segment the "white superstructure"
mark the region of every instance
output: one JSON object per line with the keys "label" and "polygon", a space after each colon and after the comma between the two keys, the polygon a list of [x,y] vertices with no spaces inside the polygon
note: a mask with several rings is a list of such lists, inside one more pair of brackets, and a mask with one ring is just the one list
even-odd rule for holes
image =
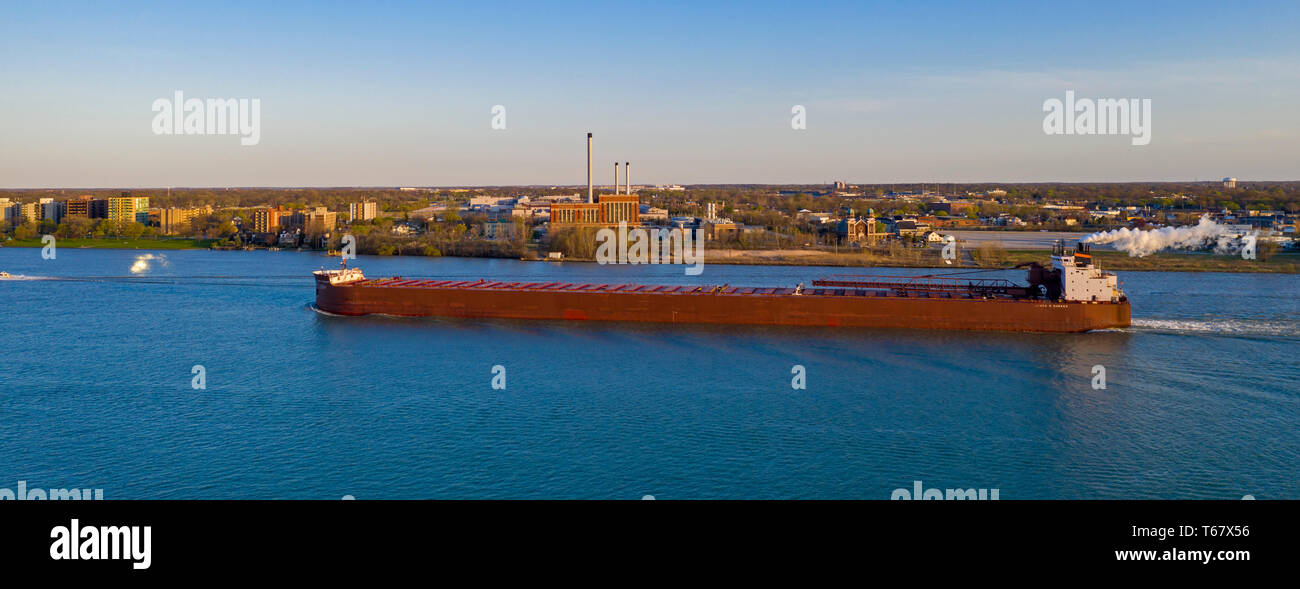
{"label": "white superstructure", "polygon": [[345,267],[337,270],[321,270],[313,272],[316,276],[326,278],[331,285],[336,285],[365,280],[364,276],[359,268],[347,268]]}
{"label": "white superstructure", "polygon": [[1123,298],[1123,292],[1119,289],[1117,276],[1102,271],[1094,262],[1087,244],[1080,243],[1077,250],[1067,249],[1063,243],[1058,243],[1053,249],[1052,264],[1061,277],[1062,295],[1066,301],[1117,302]]}

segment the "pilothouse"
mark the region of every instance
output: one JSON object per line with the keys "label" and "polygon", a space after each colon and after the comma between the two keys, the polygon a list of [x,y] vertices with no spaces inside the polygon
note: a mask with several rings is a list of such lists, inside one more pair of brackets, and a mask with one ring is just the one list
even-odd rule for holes
{"label": "pilothouse", "polygon": [[1075,249],[1068,249],[1063,241],[1054,246],[1052,257],[1053,268],[1059,274],[1063,299],[1068,301],[1109,302],[1115,303],[1127,300],[1118,286],[1118,279],[1114,274],[1103,272],[1093,259],[1088,243],[1079,242]]}

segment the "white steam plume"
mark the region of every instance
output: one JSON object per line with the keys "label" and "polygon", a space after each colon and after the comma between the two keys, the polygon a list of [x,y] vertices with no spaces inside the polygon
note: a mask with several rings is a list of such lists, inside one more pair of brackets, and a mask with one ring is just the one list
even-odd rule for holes
{"label": "white steam plume", "polygon": [[1184,249],[1202,249],[1212,246],[1216,253],[1229,254],[1238,252],[1242,245],[1236,233],[1228,227],[1217,223],[1207,216],[1203,216],[1195,226],[1165,227],[1153,230],[1142,230],[1125,228],[1091,234],[1082,241],[1086,243],[1111,244],[1118,250],[1127,252],[1132,257],[1144,257],[1161,250]]}

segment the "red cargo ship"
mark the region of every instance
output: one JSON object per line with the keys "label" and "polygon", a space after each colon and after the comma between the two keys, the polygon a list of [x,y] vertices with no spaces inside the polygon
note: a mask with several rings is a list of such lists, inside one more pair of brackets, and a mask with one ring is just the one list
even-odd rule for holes
{"label": "red cargo ship", "polygon": [[1130,326],[1130,306],[1114,275],[1100,271],[1083,243],[1076,252],[1057,244],[1051,269],[1034,263],[1028,265],[1028,285],[1018,285],[1006,280],[968,279],[949,276],[899,277],[841,276],[812,281],[812,287],[669,286],[663,285],[434,280],[366,279],[358,268],[316,271],[316,307],[325,312],[342,315],[384,314],[402,316],[776,325],[884,328],[913,328],[1047,332],[1077,332]]}

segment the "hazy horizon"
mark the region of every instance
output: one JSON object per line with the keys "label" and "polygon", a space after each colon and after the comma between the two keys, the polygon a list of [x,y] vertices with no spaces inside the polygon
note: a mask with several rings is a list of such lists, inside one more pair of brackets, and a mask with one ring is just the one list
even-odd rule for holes
{"label": "hazy horizon", "polygon": [[[554,184],[533,183],[529,184],[467,184],[421,185],[269,185],[262,186],[216,185],[168,186],[72,186],[0,187],[0,191],[115,190],[136,191],[197,190],[215,189],[232,190],[367,190],[394,190],[400,188],[408,188],[438,190],[457,189],[498,189],[511,188],[585,190],[587,184]],[[1197,180],[1137,180],[1115,181],[1098,180],[1058,181],[1053,180],[1004,182],[998,181],[949,181],[938,183],[939,191],[956,186],[994,185],[1007,186],[1056,184],[1069,185],[1114,184],[1180,184],[1199,183],[1220,184],[1222,179],[1201,179]],[[772,183],[744,182],[725,182],[721,183],[690,183],[677,185],[687,187],[760,186],[784,187],[829,185],[829,182],[794,182]],[[839,179],[851,186],[867,187],[932,185],[936,182],[914,181],[880,182],[861,182]],[[1300,182],[1300,179],[1260,179],[1236,178],[1239,187],[1253,183],[1266,183],[1271,184]],[[663,184],[633,182],[633,187],[648,188]],[[598,182],[593,185],[597,191],[610,189],[611,184]]]}
{"label": "hazy horizon", "polygon": [[[1290,29],[1300,18],[1300,5],[1280,2],[1233,6],[1205,2],[1147,5],[1089,3],[1086,16],[1064,5],[1012,2],[996,5],[948,3],[705,6],[697,3],[631,5],[366,6],[229,2],[216,6],[14,5],[0,29],[0,61],[9,82],[0,100],[6,134],[0,141],[0,187],[19,189],[291,188],[432,186],[451,187],[586,185],[585,133],[595,133],[593,180],[609,185],[612,161],[632,161],[632,184],[943,184],[1164,182],[1291,181],[1300,160],[1300,43]],[[260,100],[260,142],[248,147],[231,135],[157,135],[151,130],[152,104],[178,91],[198,99],[248,98]],[[1150,99],[1151,143],[1134,146],[1127,135],[1045,135],[1043,101],[1064,98],[1068,90],[1089,99]],[[806,109],[806,129],[791,129],[793,105]],[[505,106],[505,130],[492,130],[493,106]]]}

